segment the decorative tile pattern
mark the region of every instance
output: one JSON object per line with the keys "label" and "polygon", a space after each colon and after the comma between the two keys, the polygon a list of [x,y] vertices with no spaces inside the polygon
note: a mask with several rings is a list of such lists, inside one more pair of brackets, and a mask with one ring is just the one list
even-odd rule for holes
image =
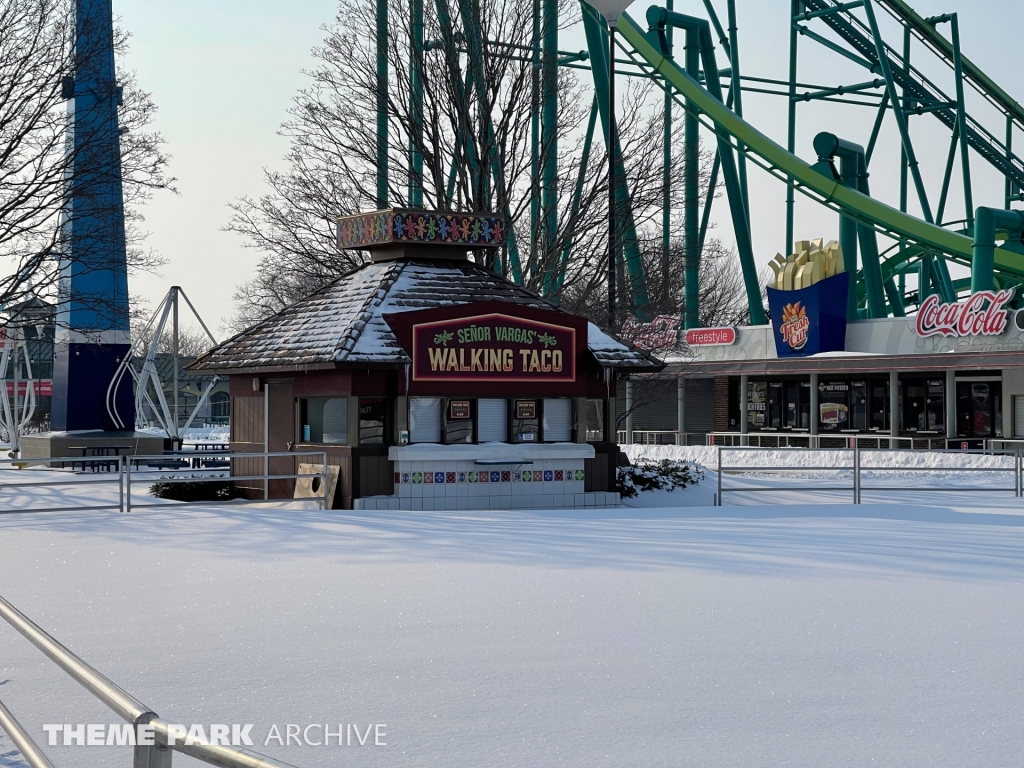
{"label": "decorative tile pattern", "polygon": [[543,470],[543,480],[548,482],[554,480],[553,471],[549,470]]}
{"label": "decorative tile pattern", "polygon": [[478,477],[479,473],[476,471],[472,471],[468,473],[468,482],[473,483],[478,483]]}
{"label": "decorative tile pattern", "polygon": [[410,473],[406,472],[401,474],[401,484],[409,484],[411,479]]}
{"label": "decorative tile pattern", "polygon": [[539,482],[543,481],[543,471],[537,470],[532,471],[533,481],[535,482]]}
{"label": "decorative tile pattern", "polygon": [[412,478],[411,482],[414,484],[421,484],[423,477],[422,473],[418,472],[412,473]]}
{"label": "decorative tile pattern", "polygon": [[563,481],[564,475],[563,470],[554,470],[554,481]]}
{"label": "decorative tile pattern", "polygon": [[575,478],[578,482],[584,480],[584,470],[580,469],[575,471]]}
{"label": "decorative tile pattern", "polygon": [[507,471],[501,471],[500,476],[501,474],[501,482],[512,482],[512,475],[511,471],[505,470]]}
{"label": "decorative tile pattern", "polygon": [[486,246],[501,246],[505,237],[505,218],[491,214],[443,214],[421,211],[389,210],[338,218],[337,241],[339,248],[358,248],[392,242],[432,243]]}
{"label": "decorative tile pattern", "polygon": [[445,480],[445,473],[439,471],[434,473],[434,484],[444,484]]}
{"label": "decorative tile pattern", "polygon": [[444,480],[442,481],[447,483],[452,484],[456,483],[456,479],[457,477],[456,472],[446,472],[444,475]]}
{"label": "decorative tile pattern", "polygon": [[489,471],[479,471],[479,482],[483,483],[487,483],[489,480]]}
{"label": "decorative tile pattern", "polygon": [[459,472],[457,481],[460,483],[464,483],[467,482],[467,473],[465,472]]}
{"label": "decorative tile pattern", "polygon": [[496,470],[492,470],[489,474],[490,474],[490,482],[501,482],[500,472]]}
{"label": "decorative tile pattern", "polygon": [[423,484],[433,484],[434,480],[434,472],[423,472]]}

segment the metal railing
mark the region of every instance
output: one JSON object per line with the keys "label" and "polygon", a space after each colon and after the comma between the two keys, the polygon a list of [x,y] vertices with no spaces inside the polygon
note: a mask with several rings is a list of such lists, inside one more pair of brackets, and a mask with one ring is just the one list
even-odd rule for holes
{"label": "metal railing", "polygon": [[618,444],[665,445],[706,445],[706,433],[700,432],[696,433],[692,432],[680,433],[674,430],[632,430],[632,440],[627,440],[627,430],[617,430],[616,437]]}
{"label": "metal railing", "polygon": [[[944,450],[965,442],[980,442],[972,438],[950,438],[932,435],[905,435],[895,436],[878,433],[831,433],[812,435],[808,432],[772,431],[746,433],[734,432],[715,432],[707,434],[705,444],[710,446],[771,448],[798,448],[831,449],[853,448],[899,450]],[[995,442],[1011,442],[996,440]]]}
{"label": "metal railing", "polygon": [[[985,467],[919,467],[900,465],[877,465],[873,462],[866,466],[861,463],[863,455],[882,454],[888,451],[870,451],[858,447],[833,449],[778,449],[799,454],[812,450],[841,457],[845,460],[843,464],[797,466],[777,464],[739,464],[731,466],[723,464],[723,453],[749,453],[768,449],[752,446],[717,446],[717,492],[714,505],[722,506],[724,492],[738,493],[757,492],[761,493],[838,491],[851,494],[853,504],[861,504],[863,491],[895,493],[918,492],[1013,492],[1015,499],[1024,496],[1024,484],[1022,480],[1022,450],[997,453],[986,450],[969,451],[959,450],[946,452],[951,456],[975,455],[1001,456],[1012,460],[1012,465]],[[864,485],[864,475],[871,479],[874,474],[887,472],[934,473],[980,473],[1013,474],[1012,485],[1003,486],[983,485],[951,485],[947,482],[930,485]],[[823,471],[839,474],[846,483],[834,485],[805,484],[797,485],[776,484],[766,485],[726,487],[724,480],[726,476],[763,473],[780,474],[802,474]]]}
{"label": "metal railing", "polygon": [[[133,727],[137,734],[141,725],[151,729],[155,743],[151,745],[141,745],[135,739],[133,768],[171,768],[173,750],[221,768],[295,768],[289,764],[252,751],[211,743],[206,739],[191,738],[186,741],[171,723],[161,718],[149,707],[115,684],[40,628],[5,599],[0,596],[0,615],[62,670]],[[52,764],[5,707],[0,702],[0,723],[32,768],[53,768]]]}
{"label": "metal railing", "polygon": [[[0,460],[0,466],[45,466],[51,469],[62,469],[72,461],[102,467],[116,466],[116,472],[54,472],[55,478],[26,480],[29,474],[38,478],[37,471],[29,469],[9,470],[0,469],[0,513],[88,511],[116,510],[127,513],[137,508],[166,506],[168,501],[138,502],[132,500],[132,487],[142,485],[216,482],[220,483],[259,482],[263,484],[263,497],[254,499],[236,498],[200,503],[234,504],[261,503],[269,500],[270,481],[312,479],[318,496],[313,497],[324,510],[329,506],[329,470],[326,451],[242,453],[226,453],[218,451],[190,451],[185,455],[129,455],[97,457],[64,457]],[[42,489],[67,486],[80,488],[87,485],[117,486],[118,503],[106,502],[101,498],[98,503],[71,502],[55,506],[8,508],[9,490],[20,488]],[[306,463],[319,464],[320,470],[314,473],[270,473],[270,460],[276,458],[298,458],[302,457],[316,458]],[[263,472],[255,474],[231,475],[228,471],[232,462],[242,460],[260,460]],[[207,459],[229,463],[229,467],[190,467],[192,459]]]}

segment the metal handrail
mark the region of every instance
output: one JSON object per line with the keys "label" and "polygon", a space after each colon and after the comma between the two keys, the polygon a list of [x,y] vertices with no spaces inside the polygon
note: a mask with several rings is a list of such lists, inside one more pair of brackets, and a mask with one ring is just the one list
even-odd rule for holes
{"label": "metal handrail", "polygon": [[[133,726],[147,724],[153,728],[156,744],[152,747],[135,747],[135,768],[144,768],[158,762],[165,768],[170,768],[169,750],[177,751],[221,768],[294,768],[294,766],[253,751],[212,744],[205,740],[194,739],[194,744],[179,743],[176,736],[174,745],[170,743],[170,723],[161,718],[147,706],[115,684],[35,624],[0,595],[0,615],[66,673],[88,690],[100,701]],[[34,768],[53,768],[47,759],[35,748],[44,763],[32,763],[27,752],[31,752],[34,746],[29,738],[24,749],[5,722],[0,719],[1,724]],[[162,752],[162,759],[156,760],[150,750]],[[10,713],[5,708],[0,716]]]}
{"label": "metal handrail", "polygon": [[[717,492],[715,496],[715,506],[721,506],[724,491],[736,492],[827,491],[853,491],[853,503],[860,505],[863,491],[914,492],[928,491],[955,492],[1013,492],[1016,499],[1024,496],[1022,450],[998,454],[985,450],[971,451],[946,451],[952,455],[999,455],[1013,458],[1014,466],[980,467],[915,467],[893,466],[863,466],[861,459],[864,449],[858,447],[829,449],[793,448],[762,448],[750,446],[717,446]],[[879,472],[964,473],[981,472],[1014,473],[1014,487],[968,486],[923,486],[863,485],[864,472]],[[802,466],[798,467],[749,465],[725,466],[722,462],[722,453],[730,452],[771,451],[807,452],[811,450],[852,454],[852,464],[836,466]],[[843,472],[852,472],[852,486],[782,486],[778,485],[764,486],[723,487],[723,477],[728,474],[739,474],[761,472],[770,472],[779,474],[829,470]],[[907,453],[907,451],[886,451],[882,449],[878,453]]]}
{"label": "metal handrail", "polygon": [[8,734],[23,757],[31,768],[54,768],[54,766],[27,733],[6,706],[0,701],[0,727]]}
{"label": "metal handrail", "polygon": [[[189,477],[160,477],[158,481],[171,483],[224,481],[228,482],[251,481],[294,480],[319,477],[324,493],[314,498],[327,509],[329,469],[326,450],[289,452],[231,453],[199,451],[191,452],[194,458],[210,457],[228,461],[248,459],[264,460],[264,469],[268,468],[267,461],[272,458],[287,457],[295,458],[314,457],[312,463],[320,465],[320,470],[313,474],[295,473],[240,475],[224,475],[225,467],[181,468],[157,468],[139,464],[163,459],[180,460],[166,455],[127,455],[100,457],[60,457],[17,459],[0,459],[0,466],[20,464],[47,465],[70,463],[117,464],[116,472],[79,475],[73,478],[49,479],[26,482],[5,482],[0,474],[0,491],[18,488],[44,488],[62,486],[98,484],[118,485],[118,498],[116,503],[84,505],[80,504],[28,509],[0,509],[0,514],[27,512],[96,511],[113,510],[131,512],[132,508],[163,506],[165,502],[151,503],[132,503],[131,488],[134,476],[136,483],[143,476],[147,482],[152,480],[152,475],[160,472],[189,473]],[[263,503],[269,499],[236,499],[231,503]]]}

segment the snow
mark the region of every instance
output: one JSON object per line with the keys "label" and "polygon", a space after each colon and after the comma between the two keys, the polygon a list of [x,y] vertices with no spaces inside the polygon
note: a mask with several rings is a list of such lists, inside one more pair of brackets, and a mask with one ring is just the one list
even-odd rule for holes
{"label": "snow", "polygon": [[[215,443],[228,443],[230,439],[230,429],[228,425],[217,425],[201,428],[191,427],[183,433],[183,445],[208,442]],[[138,431],[166,437],[167,431],[156,426]]]}
{"label": "snow", "polygon": [[[1007,495],[961,495],[940,503],[922,495],[880,504],[804,504],[798,491],[771,503],[710,507],[716,477],[710,471],[701,485],[658,498],[641,493],[639,508],[508,512],[329,512],[298,502],[246,506],[165,504],[126,515],[106,511],[0,515],[0,593],[99,670],[174,723],[254,723],[255,749],[298,766],[556,766],[1015,766],[1024,750],[1024,502]],[[4,623],[0,623],[0,697],[32,734],[43,741],[42,723],[116,723],[114,716]],[[272,723],[387,723],[387,747],[327,747],[263,745]],[[43,747],[56,765],[128,765],[128,747]],[[61,492],[96,500],[117,490],[97,485]],[[0,748],[3,766],[22,766],[9,739]],[[930,465],[951,459],[920,453],[905,460]],[[989,470],[994,457],[953,457]],[[705,460],[709,454],[674,448],[659,451]],[[58,474],[24,469],[17,478]],[[808,452],[803,466],[822,460]]]}

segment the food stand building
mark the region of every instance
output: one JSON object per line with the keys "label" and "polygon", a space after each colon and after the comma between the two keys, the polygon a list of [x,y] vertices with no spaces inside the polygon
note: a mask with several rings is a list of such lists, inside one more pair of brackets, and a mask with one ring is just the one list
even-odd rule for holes
{"label": "food stand building", "polygon": [[[487,215],[457,215],[393,210],[339,219],[339,247],[369,250],[371,261],[262,323],[217,346],[190,367],[230,376],[232,452],[326,450],[331,464],[341,468],[335,507],[366,509],[454,509],[605,506],[619,503],[614,491],[617,456],[613,406],[618,372],[660,370],[661,362],[604,333],[586,319],[564,311],[469,259],[466,252],[494,249],[503,243],[503,219]],[[271,458],[270,474],[294,473],[294,458]],[[271,480],[270,497],[291,497],[293,481]],[[256,469],[235,461],[234,474]],[[262,496],[262,481],[246,490]]]}
{"label": "food stand building", "polygon": [[978,448],[1024,437],[1024,311],[1009,308],[1013,290],[979,292],[957,303],[944,304],[935,296],[928,297],[921,311],[912,316],[847,322],[843,348],[812,355],[787,348],[788,341],[772,325],[688,331],[689,355],[685,361],[671,362],[665,371],[685,382],[680,391],[697,381],[714,381],[715,419],[707,442],[767,446],[846,446],[855,441],[863,447],[938,448]]}

